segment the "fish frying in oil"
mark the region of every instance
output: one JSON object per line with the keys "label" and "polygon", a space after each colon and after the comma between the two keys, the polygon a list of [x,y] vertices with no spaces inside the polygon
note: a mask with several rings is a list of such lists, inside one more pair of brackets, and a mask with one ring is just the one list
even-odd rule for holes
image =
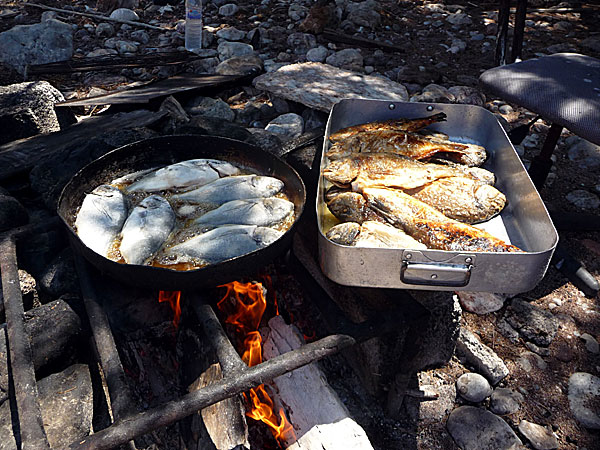
{"label": "fish frying in oil", "polygon": [[448,166],[430,163],[425,163],[403,156],[387,153],[371,153],[354,155],[330,162],[323,171],[323,176],[332,183],[341,187],[347,187],[351,186],[353,191],[359,192],[366,187],[374,186],[407,189],[417,188],[441,178],[464,176],[488,183],[495,178],[492,173],[482,168],[473,168],[461,165],[452,165]]}
{"label": "fish frying in oil", "polygon": [[509,252],[522,252],[519,248],[509,244],[482,230],[449,218],[434,208],[397,189],[373,188],[367,188],[362,192],[369,206],[387,219],[391,224],[402,229],[408,234],[431,249],[435,249],[455,251]]}
{"label": "fish frying in oil", "polygon": [[343,245],[359,247],[382,248],[426,249],[425,245],[417,241],[400,229],[384,223],[372,221],[366,221],[361,224],[354,222],[347,222],[333,226],[325,236],[333,242]]}
{"label": "fish frying in oil", "polygon": [[327,158],[334,160],[360,153],[393,153],[413,158],[419,160],[428,160],[433,156],[469,166],[481,166],[487,158],[487,153],[484,147],[478,145],[458,143],[447,140],[425,136],[416,133],[388,130],[378,130],[358,133],[344,139],[336,141],[326,153]]}
{"label": "fish frying in oil", "polygon": [[427,126],[437,122],[445,121],[447,117],[445,113],[438,113],[431,116],[413,119],[404,119],[406,118],[393,119],[382,121],[376,121],[352,126],[341,129],[329,136],[329,140],[332,142],[337,142],[354,135],[367,131],[385,130],[408,131],[416,131],[424,128]]}

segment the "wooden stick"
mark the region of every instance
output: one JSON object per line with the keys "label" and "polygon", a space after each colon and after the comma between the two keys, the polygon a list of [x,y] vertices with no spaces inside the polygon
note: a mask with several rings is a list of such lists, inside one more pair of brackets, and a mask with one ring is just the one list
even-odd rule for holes
{"label": "wooden stick", "polygon": [[[291,450],[340,450],[357,449],[366,450],[373,449],[363,428],[353,420],[348,411],[335,392],[327,382],[320,368],[314,363],[272,380],[267,385],[272,387],[275,406],[285,408],[295,433],[295,438],[286,442],[286,449]],[[275,316],[269,322],[269,334],[263,347],[263,354],[266,360],[299,347],[305,343],[299,331],[292,325],[287,325],[281,316]]]}
{"label": "wooden stick", "polygon": [[[222,401],[207,407],[201,410],[201,415],[207,430],[215,446],[219,450],[230,450],[238,448],[250,449],[250,445],[248,442],[248,430],[244,414],[244,407],[239,396],[235,396]],[[188,391],[191,392],[198,390],[223,378],[220,365],[217,363],[212,365],[189,387]]]}
{"label": "wooden stick", "polygon": [[112,18],[107,16],[96,14],[89,13],[85,13],[74,11],[56,8],[40,4],[32,3],[24,3],[23,6],[30,6],[52,11],[75,15],[79,15],[93,18],[105,21],[109,21],[127,24],[129,25],[147,28],[162,31],[170,31],[171,29],[167,28],[159,27],[139,22],[132,21]]}

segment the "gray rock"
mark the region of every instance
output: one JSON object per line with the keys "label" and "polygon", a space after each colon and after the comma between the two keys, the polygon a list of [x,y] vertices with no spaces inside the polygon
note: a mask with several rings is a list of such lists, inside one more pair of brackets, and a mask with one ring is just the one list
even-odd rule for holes
{"label": "gray rock", "polygon": [[465,357],[468,363],[477,371],[486,377],[492,385],[495,385],[503,379],[509,374],[509,370],[504,363],[492,349],[480,342],[476,335],[464,328],[461,328],[456,344],[457,353],[461,356]]}
{"label": "gray rock", "polygon": [[61,92],[45,81],[37,81],[14,84],[0,87],[0,138],[0,145],[17,139],[29,137],[37,134],[57,131],[77,121],[72,112],[63,108],[55,110],[54,105],[65,100]]}
{"label": "gray rock", "polygon": [[205,58],[197,60],[190,62],[192,69],[195,74],[210,74],[215,73],[217,66],[221,63],[217,57],[208,57],[210,58]]}
{"label": "gray rock", "polygon": [[519,335],[518,331],[513,328],[503,317],[497,321],[496,326],[497,330],[506,338],[513,343],[519,343]]}
{"label": "gray rock", "polygon": [[453,411],[450,415],[447,422],[447,428],[453,438],[459,447],[463,450],[513,450],[523,444],[514,432],[506,422],[492,413],[483,409],[471,406],[461,406]]}
{"label": "gray rock", "polygon": [[126,8],[117,8],[119,9],[115,9],[110,15],[110,18],[114,19],[132,21],[137,21],[140,19],[139,18],[138,14],[134,11],[130,9]]}
{"label": "gray rock", "polygon": [[525,372],[529,373],[535,367],[541,371],[544,371],[547,367],[547,363],[543,360],[541,356],[535,353],[531,352],[523,352],[520,356],[516,361],[516,362]]}
{"label": "gray rock", "polygon": [[134,30],[130,35],[131,39],[142,44],[148,44],[150,40],[150,36],[149,35],[146,31],[142,30]]}
{"label": "gray rock", "polygon": [[288,11],[288,17],[289,17],[294,21],[299,21],[306,17],[308,13],[309,9],[305,6],[295,3],[293,3],[289,6]]}
{"label": "gray rock", "polygon": [[23,205],[15,198],[11,196],[0,195],[0,232],[8,230],[26,224],[29,218],[27,211]]}
{"label": "gray rock", "polygon": [[135,53],[139,50],[138,49],[137,43],[129,41],[120,40],[116,42],[116,47],[115,47],[119,54],[124,55],[122,54]]}
{"label": "gray rock", "polygon": [[220,7],[219,8],[218,12],[220,16],[229,17],[235,15],[238,11],[239,9],[238,5],[229,3],[231,4],[226,4]]}
{"label": "gray rock", "polygon": [[507,297],[505,294],[499,294],[483,292],[475,292],[461,291],[457,293],[462,308],[468,311],[481,315],[490,313],[498,310],[502,308]]}
{"label": "gray rock", "polygon": [[455,101],[454,95],[448,91],[445,87],[435,84],[430,84],[424,87],[422,93],[411,97],[410,101],[413,102],[441,103],[451,103]]}
{"label": "gray rock", "polygon": [[326,63],[336,67],[351,69],[355,69],[362,68],[363,64],[363,58],[361,53],[359,49],[344,49],[334,53],[326,58]]}
{"label": "gray rock", "polygon": [[419,391],[428,394],[433,394],[437,395],[437,399],[423,401],[423,399],[406,396],[404,402],[407,412],[411,418],[424,426],[433,425],[443,422],[454,407],[456,399],[456,388],[454,383],[444,384],[434,386],[430,385],[423,385],[419,379]]}
{"label": "gray rock", "polygon": [[[287,100],[293,101],[315,109],[329,113],[332,106],[343,98],[385,99],[389,101],[408,101],[408,92],[404,86],[381,77],[371,76],[336,68],[326,64],[314,63],[289,64],[274,72],[264,74],[254,79],[253,83],[256,88],[272,93]],[[328,90],[315,89],[315,86],[327,86]]]}
{"label": "gray rock", "polygon": [[224,39],[228,41],[241,41],[246,35],[246,33],[234,27],[227,27],[220,29],[215,33],[218,38]]}
{"label": "gray rock", "polygon": [[309,50],[313,48],[317,47],[317,42],[316,38],[313,34],[307,33],[296,32],[289,35],[287,39],[287,47],[291,49],[296,54],[305,54]]}
{"label": "gray rock", "polygon": [[479,106],[484,106],[486,98],[484,94],[476,88],[468,86],[452,86],[447,91],[455,97],[454,102],[461,104],[467,104]]}
{"label": "gray rock", "polygon": [[252,134],[253,138],[253,143],[268,152],[277,156],[283,156],[282,138],[281,134],[271,132],[266,130],[262,128],[248,128],[247,130]]}
{"label": "gray rock", "polygon": [[581,138],[578,138],[568,143],[570,146],[567,153],[570,160],[576,162],[581,168],[591,169],[600,167],[600,146],[594,144]]}
{"label": "gray rock", "polygon": [[227,121],[233,121],[235,117],[235,114],[227,103],[219,98],[214,99],[210,97],[197,97],[185,105],[185,110],[192,115],[197,115],[207,117],[211,117],[220,118]]}
{"label": "gray rock", "polygon": [[591,406],[600,401],[600,378],[591,374],[583,372],[575,372],[569,379],[568,392],[568,396],[570,408],[577,421],[585,427],[592,429],[600,429],[600,418],[598,409]]}
{"label": "gray rock", "polygon": [[62,372],[48,376],[38,383],[40,398],[40,407],[45,430],[47,434],[49,443],[52,448],[67,448],[71,442],[87,437],[91,430],[93,411],[93,399],[91,379],[87,365],[78,364],[68,368]]}
{"label": "gray rock", "polygon": [[467,46],[466,42],[462,40],[457,38],[453,38],[451,44],[451,45],[447,50],[447,52],[449,52],[453,54],[456,54],[465,50],[466,50]]}
{"label": "gray rock", "polygon": [[218,44],[217,49],[219,56],[220,60],[223,61],[233,57],[237,57],[250,55],[254,55],[254,51],[253,47],[249,44],[237,42],[224,41]]}
{"label": "gray rock", "polygon": [[79,284],[72,252],[70,248],[66,248],[54,259],[50,263],[45,269],[39,280],[40,288],[53,298],[57,298],[67,294],[79,294]]}
{"label": "gray rock", "polygon": [[320,63],[324,62],[327,57],[328,53],[328,49],[323,46],[318,46],[307,51],[306,56],[307,61],[312,62],[316,62]]}
{"label": "gray rock", "polygon": [[216,136],[221,136],[242,141],[246,141],[251,142],[253,138],[251,133],[244,128],[232,122],[224,122],[224,120],[212,117],[194,116],[188,123],[178,125],[173,131],[173,134],[204,134]]}
{"label": "gray rock", "polygon": [[599,36],[594,36],[584,39],[578,43],[585,50],[590,50],[597,53],[600,52],[600,38],[597,37]]}
{"label": "gray rock", "polygon": [[252,55],[245,55],[247,56],[232,57],[218,64],[214,69],[215,73],[222,75],[248,75],[254,73],[259,74],[263,69],[263,61],[259,57]]}
{"label": "gray rock", "polygon": [[57,20],[50,19],[42,23],[30,25],[18,25],[7,31],[0,33],[0,61],[13,68],[21,74],[25,73],[26,66],[69,60],[73,53],[73,30],[70,25]]}
{"label": "gray rock", "polygon": [[523,420],[519,424],[518,429],[529,442],[530,442],[534,449],[539,450],[553,450],[558,448],[559,444],[558,440],[552,431],[540,425]]}
{"label": "gray rock", "polygon": [[304,130],[304,120],[300,115],[293,113],[287,113],[282,115],[281,115],[269,122],[269,124],[264,128],[268,131],[280,134],[288,139],[300,136]]}
{"label": "gray rock", "polygon": [[379,25],[381,21],[381,16],[377,11],[381,9],[377,2],[373,0],[368,0],[361,2],[349,2],[347,5],[347,20],[351,22],[355,25],[373,29]]}
{"label": "gray rock", "polygon": [[97,49],[90,52],[86,54],[86,57],[90,57],[90,58],[94,57],[103,56],[113,55],[117,55],[118,53],[115,49],[105,48],[100,48],[102,49]]}
{"label": "gray rock", "polygon": [[454,354],[457,340],[460,330],[460,322],[462,311],[456,298],[449,292],[419,291],[412,291],[413,298],[430,313],[430,318],[422,328],[418,339],[419,345],[419,353],[404,364],[403,369],[417,371],[422,370],[426,367],[441,366],[447,364]]}
{"label": "gray rock", "polygon": [[600,205],[600,198],[595,194],[586,190],[580,189],[570,191],[565,197],[568,201],[577,207],[583,209],[597,209]]}
{"label": "gray rock", "polygon": [[587,333],[584,333],[579,337],[585,342],[586,350],[593,354],[598,354],[600,350],[598,341],[591,335]]}
{"label": "gray rock", "polygon": [[457,13],[450,14],[446,17],[446,21],[456,26],[471,25],[473,22],[469,15],[465,14],[467,13],[455,12]]}
{"label": "gray rock", "polygon": [[458,378],[456,382],[456,389],[459,395],[468,401],[476,403],[482,402],[484,400],[492,394],[492,389],[489,383],[482,375],[475,373],[465,373]]}
{"label": "gray rock", "polygon": [[306,109],[302,112],[302,116],[304,120],[304,127],[305,131],[311,130],[317,128],[324,127],[327,121],[327,116],[320,111],[318,111],[311,109]]}
{"label": "gray rock", "polygon": [[98,24],[95,30],[95,33],[96,37],[103,38],[109,38],[113,36],[114,36],[115,32],[113,25],[107,22],[103,22],[99,24]]}
{"label": "gray rock", "polygon": [[525,339],[531,341],[540,346],[548,346],[554,338],[558,329],[558,323],[553,314],[548,311],[539,308],[521,299],[515,298],[507,309],[505,317],[506,321]]}
{"label": "gray rock", "polygon": [[492,394],[490,400],[490,409],[494,414],[502,415],[515,414],[519,409],[524,399],[522,394],[507,388],[496,388]]}

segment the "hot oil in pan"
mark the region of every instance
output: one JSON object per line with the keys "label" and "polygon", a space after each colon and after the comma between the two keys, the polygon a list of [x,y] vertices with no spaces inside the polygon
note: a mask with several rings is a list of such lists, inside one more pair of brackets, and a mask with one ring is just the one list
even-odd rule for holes
{"label": "hot oil in pan", "polygon": [[[188,191],[193,188],[151,192],[140,191],[127,194],[130,205],[130,211],[142,201],[153,194],[157,194],[169,200],[176,214],[176,226],[167,240],[170,244],[162,247],[148,265],[155,267],[166,268],[178,271],[186,271],[199,269],[210,265],[200,261],[171,263],[164,255],[164,251],[177,244],[210,230],[215,227],[193,226],[193,220],[218,207],[218,205],[207,203],[192,204],[180,202],[172,202],[170,197]],[[150,172],[158,168],[137,172],[113,180],[110,184],[122,190]],[[119,250],[121,240],[119,236],[114,242],[107,256],[111,260],[122,264],[126,263]],[[296,218],[295,212],[285,218],[283,222],[275,224],[272,228],[283,233],[290,229]],[[237,165],[240,170],[239,175],[263,175],[259,172]],[[273,197],[291,201],[284,191],[274,195]]]}

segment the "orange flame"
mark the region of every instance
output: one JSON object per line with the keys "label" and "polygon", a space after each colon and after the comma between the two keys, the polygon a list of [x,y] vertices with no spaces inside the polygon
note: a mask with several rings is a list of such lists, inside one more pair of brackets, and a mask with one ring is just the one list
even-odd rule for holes
{"label": "orange flame", "polygon": [[181,291],[159,291],[159,303],[168,302],[174,312],[173,324],[175,328],[178,328],[178,324],[180,320],[181,314],[181,310],[180,301]]}
{"label": "orange flame", "polygon": [[[225,323],[233,325],[238,336],[243,339],[243,349],[242,360],[250,367],[262,363],[262,339],[258,330],[266,305],[262,284],[258,283],[240,283],[236,281],[218,287],[227,287],[227,292],[217,305],[220,311],[227,315]],[[262,421],[270,427],[279,445],[296,438],[292,426],[287,420],[282,408],[279,412],[279,419],[273,410],[273,401],[265,390],[264,383],[250,390],[244,397],[248,405],[246,415],[251,418]]]}

